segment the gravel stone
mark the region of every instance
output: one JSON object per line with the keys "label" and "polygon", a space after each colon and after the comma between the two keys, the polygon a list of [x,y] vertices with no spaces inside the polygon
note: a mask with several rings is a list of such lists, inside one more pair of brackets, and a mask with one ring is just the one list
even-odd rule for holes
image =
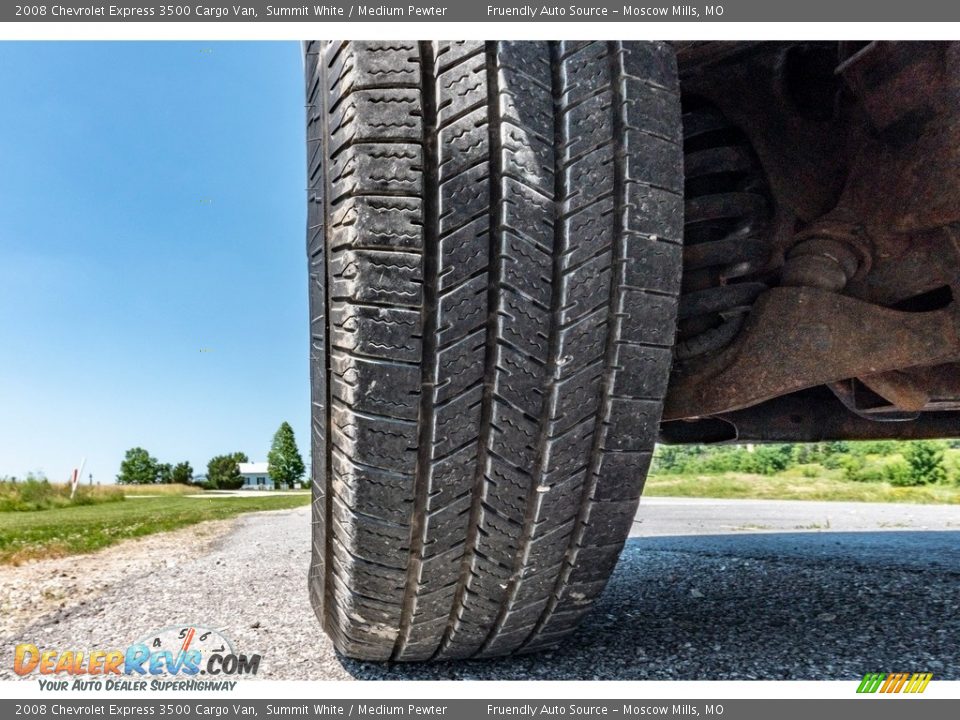
{"label": "gravel stone", "polygon": [[[939,679],[960,679],[960,534],[960,508],[758,501],[690,501],[656,498],[642,502],[638,520],[608,587],[580,629],[562,647],[549,653],[456,663],[386,665],[352,661],[336,654],[311,610],[306,589],[310,527],[309,508],[253,514],[124,543],[88,556],[39,561],[0,569],[3,608],[0,656],[10,658],[18,641],[60,648],[122,647],[155,629],[188,622],[219,628],[239,652],[263,654],[258,679],[857,679],[868,671],[930,671]],[[796,531],[793,527],[830,514],[832,531]],[[894,530],[877,528],[898,510],[912,525]],[[763,532],[732,530],[760,517],[773,529]],[[10,664],[2,665],[0,678],[14,678]],[[857,532],[836,532],[839,527],[854,526]]]}

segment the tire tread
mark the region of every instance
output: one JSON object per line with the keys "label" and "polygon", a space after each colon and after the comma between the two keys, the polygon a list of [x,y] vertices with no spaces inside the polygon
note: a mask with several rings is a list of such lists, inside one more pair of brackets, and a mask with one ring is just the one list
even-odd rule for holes
{"label": "tire tread", "polygon": [[673,56],[664,44],[604,42],[313,42],[306,45],[311,346],[314,479],[313,555],[309,583],[313,605],[341,653],[362,659],[404,661],[492,656],[551,647],[571,631],[602,590],[630,529],[649,461],[668,377],[679,287],[682,184],[678,91]]}

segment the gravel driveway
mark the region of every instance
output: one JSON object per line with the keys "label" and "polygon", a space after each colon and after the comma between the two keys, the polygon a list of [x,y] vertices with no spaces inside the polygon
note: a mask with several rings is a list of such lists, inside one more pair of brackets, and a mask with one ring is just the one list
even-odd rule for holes
{"label": "gravel driveway", "polygon": [[[58,648],[121,647],[156,628],[192,622],[220,628],[238,651],[263,653],[259,679],[854,679],[869,671],[931,671],[937,678],[960,679],[960,508],[943,506],[648,498],[643,501],[634,530],[606,592],[580,631],[559,651],[507,660],[389,667],[340,659],[320,630],[306,597],[305,577],[309,554],[309,508],[254,514],[127,543],[89,556],[43,561],[0,569],[0,591],[5,597],[0,656],[10,658],[17,641]],[[0,677],[11,678],[10,663],[3,661]]]}

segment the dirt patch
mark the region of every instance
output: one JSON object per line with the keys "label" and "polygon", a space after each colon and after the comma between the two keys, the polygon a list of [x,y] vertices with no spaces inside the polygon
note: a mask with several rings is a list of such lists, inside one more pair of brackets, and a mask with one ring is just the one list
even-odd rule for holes
{"label": "dirt patch", "polygon": [[93,553],[25,561],[16,566],[0,566],[0,637],[8,637],[49,614],[66,614],[74,607],[85,605],[115,586],[168,565],[171,561],[171,548],[177,548],[177,555],[201,553],[230,530],[237,518],[198,523],[182,529],[124,541]]}

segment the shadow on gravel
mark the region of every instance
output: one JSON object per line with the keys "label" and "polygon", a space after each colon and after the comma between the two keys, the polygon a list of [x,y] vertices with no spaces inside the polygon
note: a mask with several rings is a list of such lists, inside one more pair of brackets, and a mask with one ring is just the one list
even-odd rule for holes
{"label": "shadow on gravel", "polygon": [[630,538],[606,591],[577,633],[558,650],[515,658],[457,663],[380,665],[339,658],[346,671],[358,679],[401,680],[456,679],[860,679],[865,672],[926,671],[941,679],[960,679],[960,532],[791,533]]}

